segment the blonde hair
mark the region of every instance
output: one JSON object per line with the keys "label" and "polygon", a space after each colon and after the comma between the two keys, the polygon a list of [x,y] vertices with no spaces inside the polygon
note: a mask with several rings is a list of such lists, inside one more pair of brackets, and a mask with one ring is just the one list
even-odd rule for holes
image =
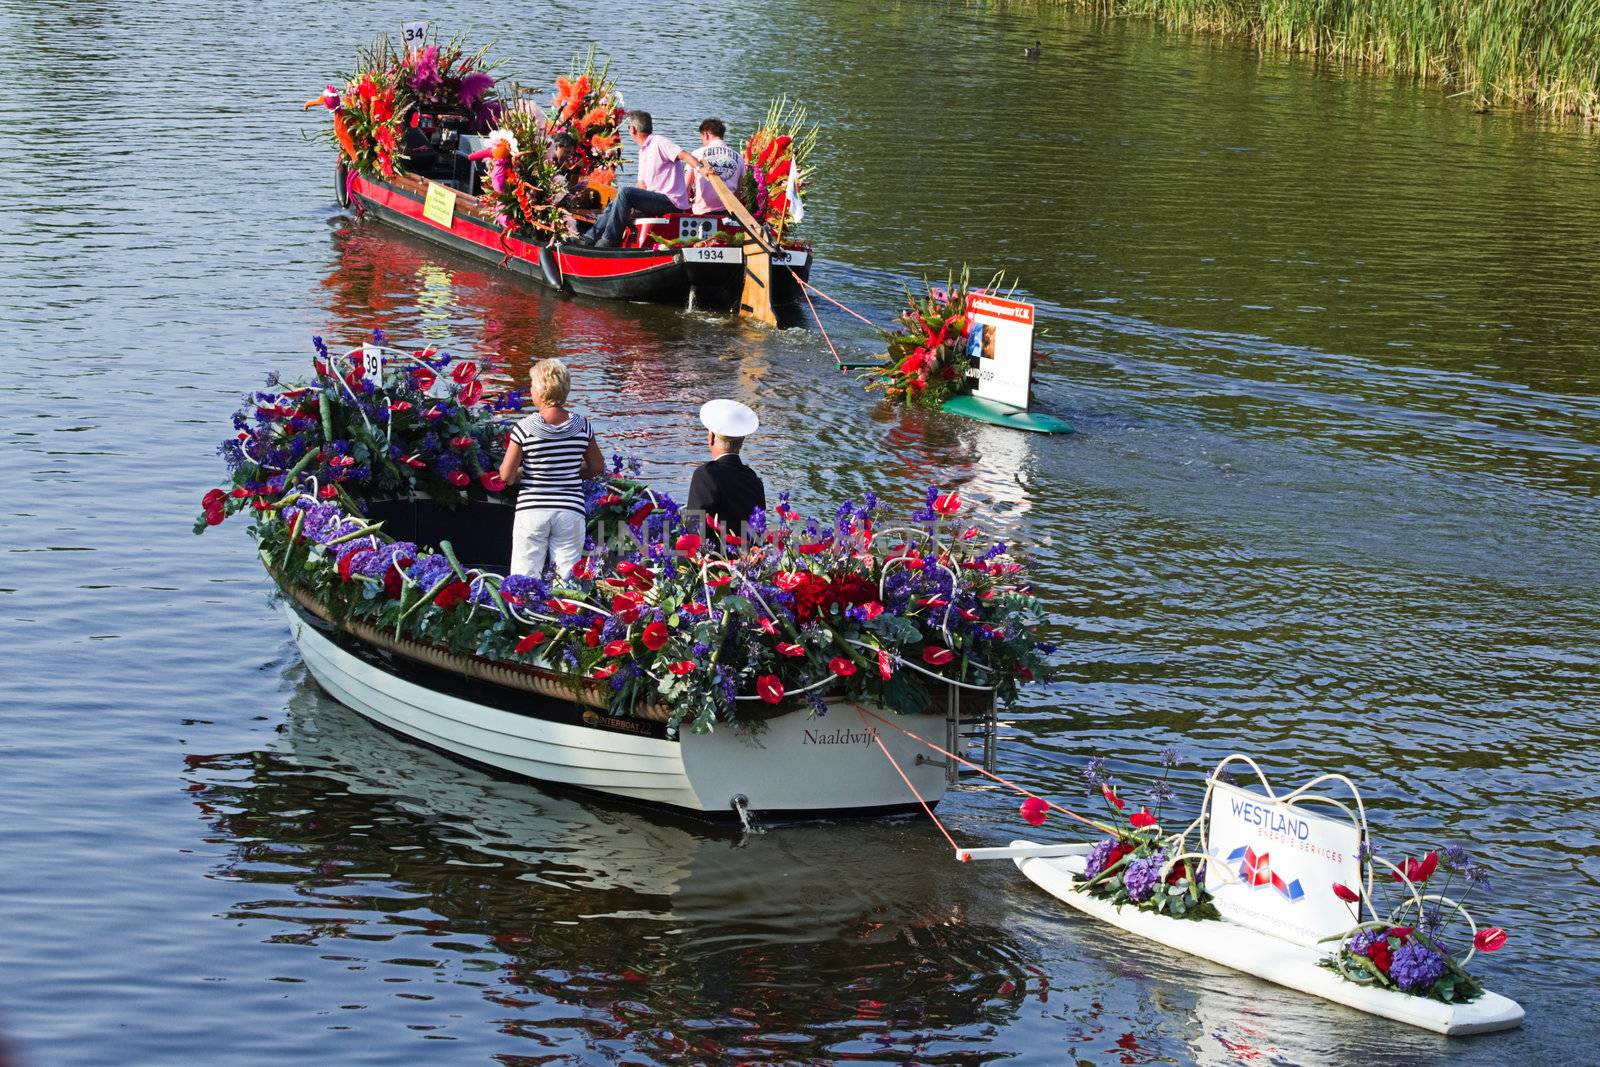
{"label": "blonde hair", "polygon": [[542,402],[557,406],[564,406],[570,391],[570,376],[566,367],[559,359],[548,358],[536,362],[531,369],[529,378],[530,392],[535,402]]}

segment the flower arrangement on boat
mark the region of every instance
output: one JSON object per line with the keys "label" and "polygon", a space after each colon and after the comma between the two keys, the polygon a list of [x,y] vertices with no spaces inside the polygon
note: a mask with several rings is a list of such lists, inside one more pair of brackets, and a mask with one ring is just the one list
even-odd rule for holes
{"label": "flower arrangement on boat", "polygon": [[304,105],[308,109],[320,105],[333,113],[331,132],[343,160],[354,173],[392,178],[405,170],[404,129],[417,123],[421,115],[449,111],[460,113],[470,129],[481,131],[492,127],[503,107],[493,93],[495,82],[486,48],[469,53],[459,40],[400,51],[382,34],[370,48],[359,51],[356,71],[346,77],[343,89],[331,84]]}
{"label": "flower arrangement on boat", "polygon": [[574,146],[569,162],[563,166],[562,173],[571,187],[593,191],[614,190],[616,175],[623,162],[621,125],[625,112],[621,95],[610,76],[609,60],[597,65],[593,47],[581,63],[575,59],[568,77],[558,77],[546,128],[548,138],[553,141],[564,136],[571,138]]}
{"label": "flower arrangement on boat", "polygon": [[[967,298],[971,288],[969,271],[964,267],[958,280],[953,274],[943,288],[927,284],[922,295],[907,291],[907,305],[885,332],[887,347],[883,363],[866,372],[868,389],[882,389],[889,400],[910,406],[937,408],[967,388]],[[988,288],[997,288],[1001,278],[997,275]]]}
{"label": "flower arrangement on boat", "polygon": [[[1508,939],[1504,929],[1476,926],[1463,904],[1472,891],[1489,888],[1488,873],[1459,845],[1443,850],[1444,884],[1438,893],[1424,891],[1441,868],[1441,852],[1434,850],[1396,865],[1365,851],[1362,869],[1364,884],[1353,887],[1335,883],[1329,889],[1350,908],[1357,925],[1338,937],[1339,949],[1325,964],[1350,981],[1451,1003],[1469,1002],[1481,994],[1484,988],[1464,969],[1476,952],[1497,952]],[[1398,905],[1384,914],[1374,902],[1374,867],[1387,870],[1390,882],[1400,887],[1402,898]],[[1465,955],[1458,959],[1445,934],[1457,918],[1468,927],[1464,935],[1471,943]],[[1459,898],[1449,896],[1455,884],[1462,886]],[[1359,921],[1364,910],[1369,919]]]}
{"label": "flower arrangement on boat", "polygon": [[746,141],[743,149],[746,171],[736,192],[754,217],[765,224],[779,242],[804,218],[802,194],[808,185],[812,170],[808,161],[817,141],[818,129],[815,124],[806,124],[806,110],[782,96],[772,103],[764,120]]}
{"label": "flower arrangement on boat", "polygon": [[456,362],[445,384],[443,355],[390,362],[380,381],[354,380],[320,352],[315,375],[305,383],[254,394],[234,420],[239,433],[221,444],[233,485],[207,493],[197,533],[236,511],[250,510],[260,547],[281,585],[310,594],[337,619],[356,619],[453,652],[561,672],[577,686],[606,686],[613,715],[641,714],[665,706],[671,728],[757,721],[777,707],[809,706],[824,715],[830,701],[858,700],[914,714],[954,687],[1012,700],[1021,684],[1044,672],[1052,647],[1035,639],[1042,615],[1005,543],[994,542],[961,516],[960,494],[933,488],[902,525],[885,521],[876,495],[840,504],[828,519],[805,518],[783,494],[771,515],[757,513],[743,538],[696,529],[671,498],[626,475],[622,460],[588,488],[590,540],[571,578],[499,574],[459,561],[447,541],[431,546],[395,540],[363,515],[366,502],[415,493],[446,504],[488,499],[503,488],[484,478],[499,454],[511,398],[486,403],[473,364]]}
{"label": "flower arrangement on boat", "polygon": [[[1162,776],[1148,791],[1148,800],[1156,806],[1153,813],[1147,803],[1135,810],[1105,773],[1105,759],[1096,758],[1088,762],[1083,773],[1090,793],[1100,795],[1113,820],[1103,827],[1111,835],[1094,845],[1086,856],[1080,892],[1177,918],[1210,919],[1219,917],[1204,884],[1204,855],[1187,848],[1187,833],[1195,827],[1173,835],[1163,829],[1161,819],[1164,807],[1175,796],[1169,781],[1170,772],[1181,763],[1176,752],[1169,748],[1161,752]],[[1043,821],[1043,808],[1023,811],[1023,817],[1031,823]]]}

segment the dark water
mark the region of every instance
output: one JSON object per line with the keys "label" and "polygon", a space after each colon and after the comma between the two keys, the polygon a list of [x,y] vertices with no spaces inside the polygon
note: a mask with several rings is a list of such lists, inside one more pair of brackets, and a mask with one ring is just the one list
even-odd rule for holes
{"label": "dark water", "polygon": [[[1001,5],[721,5],[537,4],[491,22],[482,6],[430,4],[440,27],[494,37],[524,81],[552,75],[588,34],[614,53],[626,98],[684,137],[709,112],[744,130],[779,90],[801,96],[824,127],[811,213],[821,287],[884,318],[899,287],[958,262],[1013,271],[1042,310],[1040,402],[1082,430],[1054,440],[880,409],[837,372],[816,332],[764,333],[721,318],[555,300],[334,210],[328,150],[301,139],[323,121],[297,111],[372,30],[420,13],[408,7],[0,4],[9,154],[0,224],[0,316],[9,353],[0,472],[0,1025],[25,1065],[113,1063],[1085,1062],[1587,1062],[1597,979],[1596,608],[1600,194],[1590,133],[1472,112],[1431,89],[1253,57],[1232,47]],[[512,363],[561,354],[609,444],[650,457],[653,477],[681,492],[699,439],[691,413],[710,394],[749,399],[766,425],[752,460],[814,508],[871,487],[901,503],[930,483],[957,485],[1030,553],[1064,647],[1062,679],[1031,692],[1006,729],[1003,772],[1066,799],[1095,753],[1138,782],[1168,742],[1187,753],[1188,802],[1204,765],[1238,749],[1255,753],[1286,782],[1323,770],[1358,776],[1389,852],[1460,840],[1500,870],[1479,915],[1512,931],[1482,975],[1529,1010],[1520,1033],[1454,1042],[1359,1015],[1141,944],[1066,913],[1007,866],[954,865],[933,829],[917,821],[776,830],[747,840],[487,778],[385,736],[322,696],[299,664],[241,528],[188,534],[236,396],[271,371],[303,368],[312,332],[352,342],[372,328]],[[964,841],[1003,842],[1021,825],[1005,795],[966,790],[942,812]],[[828,328],[847,353],[871,351],[866,332],[830,312]]]}

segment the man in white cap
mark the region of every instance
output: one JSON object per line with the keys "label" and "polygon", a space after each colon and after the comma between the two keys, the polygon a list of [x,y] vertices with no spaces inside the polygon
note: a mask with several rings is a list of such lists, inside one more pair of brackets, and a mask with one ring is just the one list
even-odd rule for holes
{"label": "man in white cap", "polygon": [[724,530],[740,531],[755,509],[765,509],[766,501],[762,479],[740,459],[740,452],[745,438],[755,431],[759,425],[756,413],[746,405],[730,399],[713,399],[700,408],[700,420],[707,430],[707,443],[712,459],[698,467],[692,477],[686,507],[690,512],[702,512],[719,523]]}

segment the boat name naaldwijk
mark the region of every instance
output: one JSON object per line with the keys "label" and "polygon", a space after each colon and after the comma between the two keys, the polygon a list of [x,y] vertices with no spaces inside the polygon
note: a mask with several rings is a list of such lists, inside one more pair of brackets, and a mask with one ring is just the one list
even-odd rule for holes
{"label": "boat name naaldwijk", "polygon": [[879,736],[875,728],[868,727],[861,732],[845,728],[839,728],[830,732],[816,731],[809,729],[804,730],[803,744],[832,745],[851,744],[874,744]]}

